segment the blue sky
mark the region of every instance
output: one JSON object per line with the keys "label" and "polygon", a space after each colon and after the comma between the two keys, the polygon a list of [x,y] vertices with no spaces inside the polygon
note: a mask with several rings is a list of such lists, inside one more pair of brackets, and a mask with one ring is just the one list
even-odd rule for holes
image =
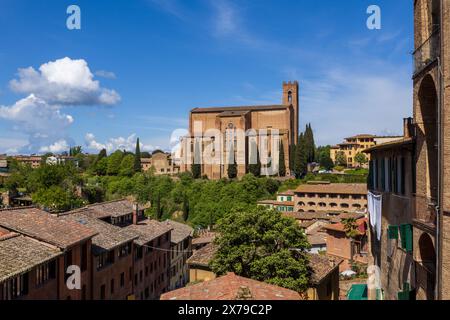
{"label": "blue sky", "polygon": [[[62,150],[71,145],[82,145],[85,150],[95,152],[100,148],[132,148],[135,137],[140,137],[145,149],[169,148],[171,133],[178,128],[186,128],[189,110],[193,107],[281,103],[281,81],[298,80],[300,84],[300,121],[302,126],[311,121],[318,144],[336,144],[347,136],[359,133],[400,134],[402,119],[412,113],[411,53],[413,46],[413,25],[412,0],[367,1],[363,0],[330,1],[294,0],[74,0],[70,1],[60,0],[0,0],[0,153],[26,153]],[[81,30],[67,30],[66,25],[66,8],[74,3],[81,8]],[[368,30],[366,8],[372,4],[380,5],[382,17],[382,30]],[[73,72],[81,78],[64,78]],[[64,81],[57,84],[48,81],[55,78]]]}

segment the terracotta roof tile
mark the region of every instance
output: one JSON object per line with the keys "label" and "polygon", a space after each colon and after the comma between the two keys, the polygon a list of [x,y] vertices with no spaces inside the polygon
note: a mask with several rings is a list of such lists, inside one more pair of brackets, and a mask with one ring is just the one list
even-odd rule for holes
{"label": "terracotta roof tile", "polygon": [[85,212],[81,211],[82,212],[69,213],[61,217],[61,219],[74,222],[88,227],[94,230],[98,233],[92,240],[92,250],[95,255],[97,255],[104,251],[108,251],[121,245],[136,239],[140,236],[130,230],[129,230],[115,226],[95,218],[93,218],[85,213],[91,210],[86,208]]}
{"label": "terracotta roof tile", "polygon": [[189,237],[193,237],[194,229],[188,225],[183,223],[178,222],[171,220],[166,220],[164,223],[168,226],[173,228],[171,232],[171,242],[174,243],[178,243]]}
{"label": "terracotta roof tile", "polygon": [[262,282],[238,276],[233,273],[228,273],[227,275],[219,277],[213,280],[190,286],[166,293],[161,296],[161,300],[301,300],[300,296],[297,292]]}
{"label": "terracotta roof tile", "polygon": [[217,107],[199,108],[195,108],[191,110],[191,113],[198,113],[215,112],[220,113],[228,111],[268,111],[276,109],[286,109],[290,107],[289,105],[261,105],[259,106],[245,106],[223,107]]}
{"label": "terracotta roof tile", "polygon": [[164,223],[154,220],[146,219],[139,221],[137,225],[132,224],[125,227],[123,229],[129,230],[138,235],[139,236],[134,242],[139,245],[143,245],[157,238],[166,233],[170,232],[173,228]]}
{"label": "terracotta roof tile", "polygon": [[205,246],[194,252],[192,256],[187,260],[187,264],[191,266],[198,266],[207,267],[209,266],[209,262],[213,259],[214,256],[217,251],[217,246],[212,243],[209,243],[209,244]]}
{"label": "terracotta roof tile", "polygon": [[[336,223],[334,224],[329,224],[324,226],[323,229],[328,230],[341,232],[345,232],[345,228],[343,223]],[[356,223],[358,227],[358,230],[360,235],[364,235],[366,232],[366,226],[368,222],[368,220],[367,218],[364,218],[356,220]]]}
{"label": "terracotta roof tile", "polygon": [[0,226],[48,243],[64,249],[93,237],[97,232],[89,228],[78,223],[63,220],[55,216],[41,210],[34,208],[28,208],[24,209],[16,209],[0,211]]}
{"label": "terracotta roof tile", "polygon": [[0,282],[15,276],[26,272],[39,265],[49,261],[57,257],[62,254],[62,251],[55,247],[43,243],[25,236],[16,234],[15,236],[7,239],[0,240]]}
{"label": "terracotta roof tile", "polygon": [[295,193],[331,193],[348,194],[352,194],[367,195],[368,190],[367,189],[367,184],[355,184],[341,183],[343,184],[337,183],[332,183],[330,184],[316,184],[318,185],[311,184],[307,184],[301,185],[296,189]]}
{"label": "terracotta roof tile", "polygon": [[192,244],[195,245],[211,243],[215,238],[216,237],[216,233],[214,232],[208,231],[210,232],[205,232],[200,235],[192,240]]}
{"label": "terracotta roof tile", "polygon": [[[100,219],[108,217],[118,217],[128,215],[133,213],[133,207],[134,203],[126,199],[122,199],[118,200],[99,203],[90,205],[85,208],[92,209],[89,214],[96,218]],[[144,205],[139,205],[139,210],[146,209],[150,206]]]}
{"label": "terracotta roof tile", "polygon": [[309,260],[309,265],[311,269],[311,276],[310,280],[313,285],[317,285],[318,284],[333,271],[342,263],[343,259],[335,257],[331,257],[327,255],[313,254],[308,254]]}

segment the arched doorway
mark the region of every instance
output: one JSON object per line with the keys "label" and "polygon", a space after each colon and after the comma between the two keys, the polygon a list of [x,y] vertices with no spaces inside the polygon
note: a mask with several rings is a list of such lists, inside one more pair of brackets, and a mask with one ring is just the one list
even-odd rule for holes
{"label": "arched doorway", "polygon": [[420,236],[418,244],[419,248],[417,260],[416,276],[419,287],[417,289],[417,293],[416,298],[419,300],[433,300],[435,291],[435,281],[436,259],[436,253],[434,244],[432,238],[426,233],[424,233]]}
{"label": "arched doorway", "polygon": [[426,169],[425,167],[427,185],[426,196],[434,200],[437,198],[438,188],[438,175],[437,171],[438,163],[438,151],[437,147],[438,137],[438,127],[437,123],[438,103],[436,87],[433,79],[430,75],[426,75],[422,81],[419,91],[420,112],[422,117],[423,125],[423,143],[421,152],[426,152]]}

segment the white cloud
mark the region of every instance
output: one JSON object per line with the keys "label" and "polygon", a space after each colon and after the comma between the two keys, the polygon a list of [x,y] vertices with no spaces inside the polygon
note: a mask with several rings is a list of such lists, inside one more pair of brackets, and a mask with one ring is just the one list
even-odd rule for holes
{"label": "white cloud", "polygon": [[117,104],[120,100],[119,94],[113,90],[102,88],[91,72],[86,61],[82,59],[74,60],[67,57],[46,63],[40,66],[38,71],[31,67],[19,69],[18,74],[19,79],[15,79],[10,82],[10,87],[13,91],[26,94],[33,94],[50,104],[55,105],[112,105]]}
{"label": "white cloud", "polygon": [[50,152],[51,153],[59,153],[64,151],[68,151],[70,147],[67,141],[63,139],[61,139],[52,144],[48,146],[42,146],[39,150],[39,152],[44,153]]}
{"label": "white cloud", "polygon": [[13,106],[0,106],[0,118],[9,120],[15,123],[17,129],[34,136],[47,136],[54,132],[60,132],[62,131],[74,122],[74,120],[72,116],[62,112],[59,107],[50,105],[45,101],[32,94],[27,97],[18,101]]}
{"label": "white cloud", "polygon": [[234,7],[228,2],[223,0],[217,0],[212,2],[216,10],[215,23],[215,28],[219,35],[229,35],[235,33],[238,29],[238,23],[239,18]]}
{"label": "white cloud", "polygon": [[95,72],[95,74],[96,76],[101,77],[108,79],[115,79],[117,78],[115,73],[110,71],[103,70],[99,70]]}
{"label": "white cloud", "polygon": [[372,70],[365,72],[348,69],[336,69],[328,72],[316,79],[304,80],[300,82],[300,119],[303,131],[305,123],[312,122],[318,144],[336,144],[342,141],[345,137],[361,133],[381,134],[391,133],[402,134],[402,119],[412,115],[412,85],[409,80],[409,70],[400,66],[391,69],[385,67],[377,71]]}
{"label": "white cloud", "polygon": [[[136,141],[137,139],[136,134],[132,134],[128,137],[124,137],[110,138],[107,142],[103,143],[97,141],[94,134],[88,132],[85,136],[85,142],[87,149],[92,150],[99,151],[102,149],[106,149],[108,153],[113,152],[117,150],[124,150],[134,152],[136,145]],[[140,140],[140,151],[152,151],[158,148],[151,145],[144,144]]]}
{"label": "white cloud", "polygon": [[58,152],[66,150],[73,141],[67,134],[67,129],[73,124],[74,119],[71,115],[64,112],[64,108],[68,106],[111,105],[117,104],[120,100],[119,94],[112,90],[101,87],[99,81],[95,80],[85,60],[74,60],[67,57],[56,61],[52,61],[42,64],[37,71],[32,67],[25,68],[18,71],[18,79],[10,80],[10,88],[16,92],[28,95],[11,106],[0,106],[0,118],[11,122],[13,130],[26,134],[28,138],[28,144],[9,148],[10,151],[33,152]]}

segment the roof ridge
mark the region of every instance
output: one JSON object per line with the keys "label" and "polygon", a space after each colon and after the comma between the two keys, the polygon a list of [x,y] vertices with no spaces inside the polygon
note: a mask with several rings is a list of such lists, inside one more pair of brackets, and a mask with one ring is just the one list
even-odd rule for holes
{"label": "roof ridge", "polygon": [[42,210],[40,209],[35,206],[22,206],[20,207],[16,207],[6,208],[0,209],[0,212],[11,211],[15,211],[27,209],[35,209]]}

